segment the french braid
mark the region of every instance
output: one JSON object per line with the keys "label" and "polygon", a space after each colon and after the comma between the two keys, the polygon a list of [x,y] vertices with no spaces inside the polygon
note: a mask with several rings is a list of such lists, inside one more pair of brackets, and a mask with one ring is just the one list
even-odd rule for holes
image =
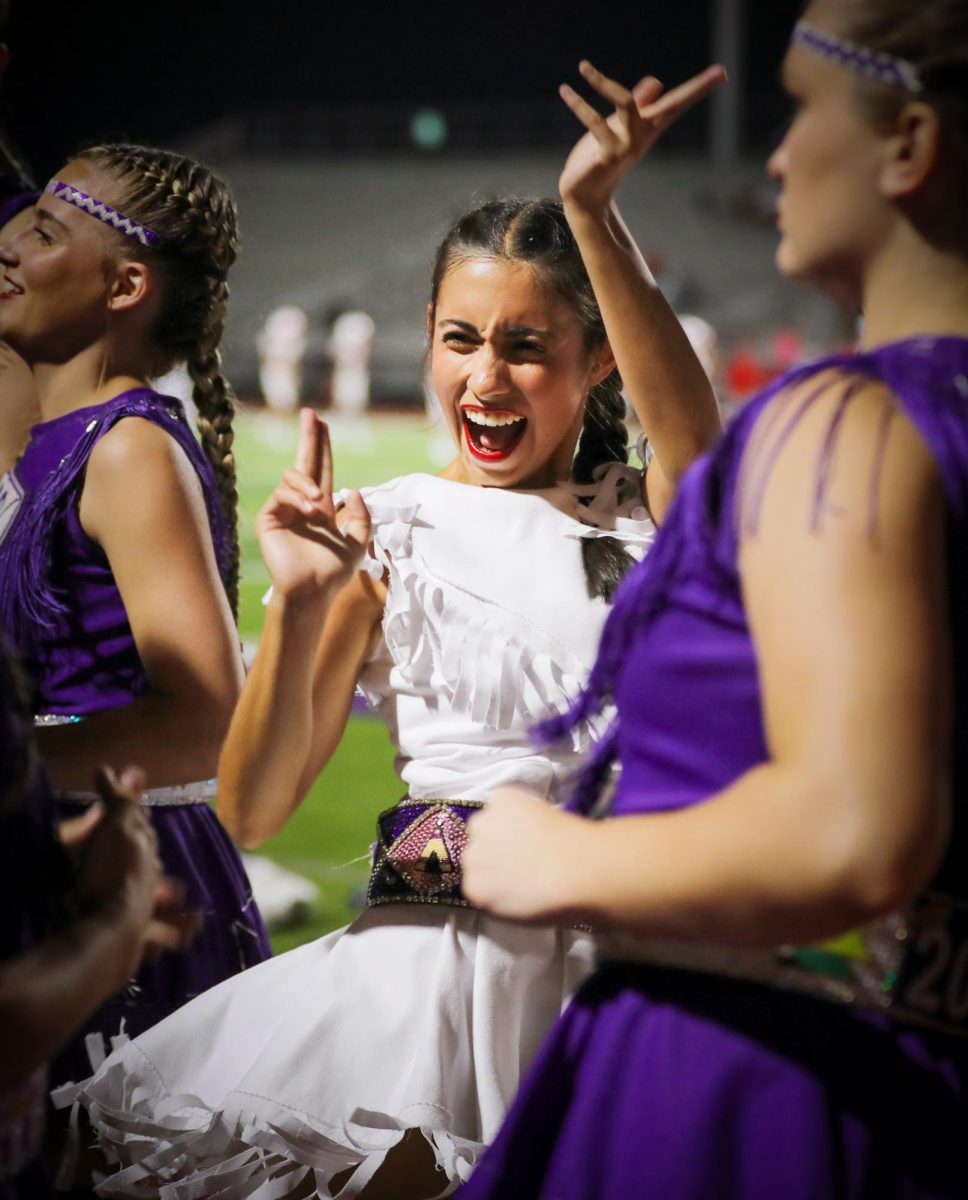
{"label": "french braid", "polygon": [[[580,483],[588,483],[594,479],[596,468],[609,462],[628,462],[628,431],[624,421],[626,408],[618,371],[614,370],[606,379],[591,389],[586,405],[581,434],[572,470],[573,478]],[[634,561],[623,544],[616,537],[582,538],[581,545],[584,567],[590,595],[598,595],[610,602],[616,588]]]}
{"label": "french braid", "polygon": [[[572,308],[584,329],[587,350],[592,353],[607,340],[604,325],[585,266],[560,202],[549,199],[524,199],[509,197],[488,201],[458,218],[442,242],[436,257],[431,289],[431,309],[434,313],[443,279],[453,266],[470,258],[485,257],[532,264]],[[625,404],[617,369],[591,390],[586,404],[582,432],[571,474],[578,483],[593,482],[596,468],[610,462],[628,462],[628,436],[624,422]],[[581,550],[589,594],[608,600],[634,560],[615,537],[581,538]]]}
{"label": "french braid", "polygon": [[[923,87],[917,98],[935,109],[944,129],[944,186],[938,190],[946,209],[941,214],[948,227],[942,231],[955,247],[964,247],[967,242],[964,215],[968,199],[968,5],[960,0],[841,0],[836,13],[838,32],[867,49],[900,57],[913,64]],[[912,97],[901,90],[864,78],[856,78],[854,88],[861,112],[879,129],[892,128],[899,112]]]}
{"label": "french braid", "polygon": [[233,450],[234,393],[222,373],[219,347],[224,327],[228,297],[227,273],[238,253],[237,210],[228,186],[207,167],[171,151],[122,144],[94,146],[78,156],[116,178],[120,185],[118,208],[159,235],[160,245],[150,248],[132,247],[129,240],[117,235],[120,252],[144,256],[159,265],[164,282],[164,297],[155,332],[156,358],[152,373],[161,374],[183,361],[192,380],[200,440],[215,473],[230,544],[226,587],[233,613],[237,615],[239,562],[236,465]]}

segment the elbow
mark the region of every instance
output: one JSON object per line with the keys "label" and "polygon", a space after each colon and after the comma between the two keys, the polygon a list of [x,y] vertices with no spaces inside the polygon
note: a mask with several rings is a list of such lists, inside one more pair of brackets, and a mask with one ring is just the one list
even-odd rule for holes
{"label": "elbow", "polygon": [[217,817],[235,844],[243,850],[257,850],[275,831],[267,828],[257,814],[249,812],[239,801],[238,793],[234,788],[225,786],[222,775],[219,779],[215,807]]}
{"label": "elbow", "polygon": [[216,803],[216,815],[234,843],[242,850],[251,851],[258,850],[271,835],[270,831],[262,830],[256,822],[242,818],[235,812],[224,806],[219,799]]}
{"label": "elbow", "polygon": [[244,778],[239,778],[225,762],[223,757],[218,774],[215,808],[217,817],[235,844],[243,850],[256,850],[278,831],[284,822],[274,819],[274,806],[261,802],[257,788],[251,785],[244,787]]}
{"label": "elbow", "polygon": [[243,851],[256,851],[263,845],[270,835],[252,827],[247,824],[231,824],[223,820],[225,826],[234,843]]}
{"label": "elbow", "polygon": [[[926,817],[890,832],[867,825],[853,828],[845,835],[832,873],[831,888],[851,925],[862,925],[904,909],[932,879],[940,865],[948,844],[950,829],[949,817],[946,810],[932,817]],[[919,812],[929,812],[938,806],[926,803]]]}

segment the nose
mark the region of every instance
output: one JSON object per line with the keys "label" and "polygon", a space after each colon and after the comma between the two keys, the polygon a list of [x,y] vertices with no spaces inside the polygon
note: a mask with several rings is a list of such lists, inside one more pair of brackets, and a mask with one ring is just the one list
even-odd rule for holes
{"label": "nose", "polygon": [[511,384],[507,361],[489,346],[485,344],[476,352],[469,380],[469,386],[477,398],[484,400],[498,398],[507,394],[511,389]]}
{"label": "nose", "polygon": [[767,160],[767,172],[772,179],[777,182],[782,182],[787,170],[787,136],[785,133],[780,142]]}

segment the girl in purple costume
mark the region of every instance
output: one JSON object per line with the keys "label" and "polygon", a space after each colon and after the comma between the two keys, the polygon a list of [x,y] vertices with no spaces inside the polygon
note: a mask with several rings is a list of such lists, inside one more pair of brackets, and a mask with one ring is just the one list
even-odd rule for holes
{"label": "girl in purple costume", "polygon": [[[107,1035],[141,1031],[204,989],[268,955],[268,945],[238,854],[208,805],[218,751],[243,679],[241,657],[233,623],[238,567],[230,392],[220,373],[218,349],[227,298],[226,273],[236,253],[235,205],[221,180],[181,155],[135,147],[105,146],[86,151],[67,165],[41,196],[29,227],[1,246],[0,333],[33,369],[42,418],[0,498],[0,612],[34,681],[39,743],[67,812],[90,802],[90,781],[101,762],[138,762],[148,774],[146,792],[165,870],[188,885],[187,904],[205,915],[203,930],[186,956],[165,956],[148,967],[88,1027]],[[179,401],[154,393],[146,381],[183,360],[193,377],[202,447],[190,431]],[[90,1068],[77,1052],[55,1069],[55,1078],[83,1077]]]}
{"label": "girl in purple costume", "polygon": [[593,822],[500,794],[473,821],[465,862],[465,892],[485,909],[516,920],[583,919],[615,931],[604,936],[599,967],[551,1033],[500,1133],[461,1196],[552,1200],[628,1197],[668,1200],[920,1200],[968,1196],[968,1099],[968,844],[963,814],[968,767],[968,291],[964,199],[968,176],[968,13],[960,0],[814,0],[797,29],[782,72],[798,112],[770,167],[780,184],[778,265],[865,311],[863,351],[796,369],[751,403],[715,450],[688,473],[651,554],[620,590],[581,711],[615,694],[618,723],[588,768],[579,798],[588,800],[614,756],[622,768],[610,819]]}

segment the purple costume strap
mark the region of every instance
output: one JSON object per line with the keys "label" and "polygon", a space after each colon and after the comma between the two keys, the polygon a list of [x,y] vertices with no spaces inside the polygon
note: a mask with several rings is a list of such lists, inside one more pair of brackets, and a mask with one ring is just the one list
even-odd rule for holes
{"label": "purple costume strap", "polygon": [[[968,404],[968,377],[965,373],[965,338],[925,337],[897,343],[870,352],[833,356],[791,369],[751,400],[726,431],[717,448],[691,465],[650,553],[628,573],[617,592],[587,686],[568,710],[539,724],[533,732],[538,741],[553,741],[565,736],[580,722],[599,713],[611,696],[629,644],[658,615],[673,580],[688,570],[697,545],[709,546],[707,565],[721,574],[726,589],[740,589],[736,560],[740,536],[754,532],[769,475],[782,448],[808,409],[833,386],[841,389],[818,462],[810,526],[818,531],[823,519],[835,444],[848,405],[865,379],[879,380],[894,392],[938,461],[948,503],[957,518],[968,512],[968,428],[963,417]],[[618,726],[616,718],[590,754],[578,778],[570,807],[585,814],[591,812],[616,753]],[[871,478],[868,530],[875,537],[879,477],[892,409],[887,408],[882,421]],[[909,397],[934,394],[944,375],[955,380],[955,393],[947,401],[911,406]],[[701,476],[704,505],[689,504],[690,480]],[[802,395],[796,387],[825,372],[829,375]],[[762,418],[762,436],[754,448],[749,447],[751,431]]]}
{"label": "purple costume strap", "polygon": [[75,444],[49,473],[41,485],[27,495],[0,548],[0,620],[16,644],[29,642],[31,630],[53,630],[53,616],[68,613],[71,599],[58,593],[49,582],[52,542],[70,506],[77,503],[90,455],[97,442],[119,421],[127,417],[139,417],[158,425],[174,438],[202,480],[208,518],[221,577],[226,582],[231,568],[228,537],[210,464],[188,424],[180,401],[146,389],[134,389],[83,411],[87,419]]}

